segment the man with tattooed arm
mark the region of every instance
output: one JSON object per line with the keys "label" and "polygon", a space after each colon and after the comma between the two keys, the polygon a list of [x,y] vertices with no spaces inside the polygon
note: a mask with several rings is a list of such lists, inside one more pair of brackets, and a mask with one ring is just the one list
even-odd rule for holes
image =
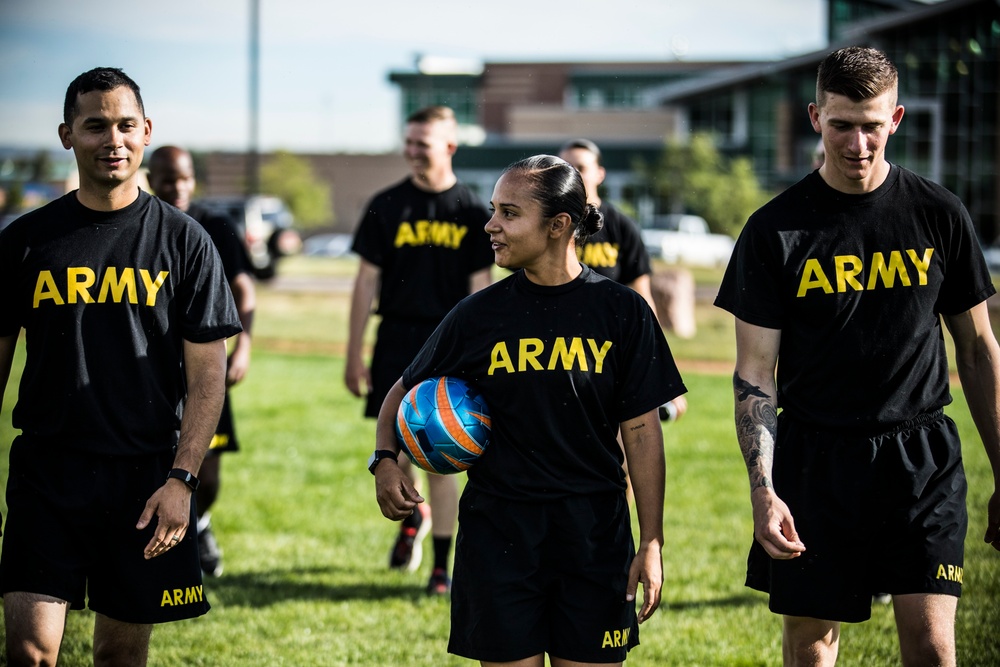
{"label": "man with tattooed arm", "polygon": [[954,617],[962,586],[967,490],[956,424],[942,411],[951,401],[941,319],[954,337],[959,378],[994,472],[995,489],[989,504],[985,541],[1000,550],[1000,401],[1000,351],[989,323],[986,299],[995,292],[966,207],[949,191],[886,160],[885,145],[902,120],[905,108],[897,103],[897,69],[884,53],[871,48],[849,47],[830,54],[819,66],[815,102],[807,107],[813,128],[821,134],[826,158],[823,165],[753,214],[741,234],[715,304],[736,316],[737,361],[734,382],[736,433],[749,473],[755,537],[748,560],[747,586],[769,593],[770,610],[783,616],[783,657],[786,665],[833,665],[837,659],[841,623],[868,620],[873,592],[891,593],[903,665],[955,665]]}

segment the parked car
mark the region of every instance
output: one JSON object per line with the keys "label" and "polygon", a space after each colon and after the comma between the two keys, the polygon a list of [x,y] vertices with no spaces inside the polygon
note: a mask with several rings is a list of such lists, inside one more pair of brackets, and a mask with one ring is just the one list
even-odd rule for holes
{"label": "parked car", "polygon": [[992,245],[982,246],[983,254],[990,272],[994,274],[1000,274],[1000,241],[995,241]]}
{"label": "parked car", "polygon": [[678,263],[691,265],[717,267],[727,265],[735,243],[729,235],[711,233],[706,221],[699,216],[684,214],[670,214],[652,218],[640,225],[640,231],[645,247],[651,256],[660,258],[669,263]]}
{"label": "parked car", "polygon": [[23,214],[18,213],[16,214],[7,214],[0,216],[0,230],[4,229],[4,228]]}
{"label": "parked car", "polygon": [[353,240],[353,236],[345,233],[321,233],[306,238],[303,242],[303,247],[302,251],[304,255],[330,257],[341,257],[350,253]]}
{"label": "parked car", "polygon": [[280,198],[266,195],[228,197],[208,197],[199,199],[198,203],[207,209],[228,215],[237,225],[243,235],[256,277],[266,280],[274,277],[279,259],[284,256],[296,253],[301,249],[301,238],[293,228],[293,216]]}
{"label": "parked car", "polygon": [[38,206],[31,206],[26,208],[21,208],[15,211],[9,211],[0,215],[0,230],[2,230],[15,220],[19,218]]}

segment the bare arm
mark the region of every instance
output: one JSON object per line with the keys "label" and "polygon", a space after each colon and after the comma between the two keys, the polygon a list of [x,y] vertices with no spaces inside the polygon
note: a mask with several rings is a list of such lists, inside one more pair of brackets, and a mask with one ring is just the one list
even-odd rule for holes
{"label": "bare arm", "polygon": [[[13,362],[13,358],[18,336],[19,335],[15,334],[10,336],[0,337],[0,406],[2,406],[6,385],[8,381]],[[2,536],[2,515],[0,515],[0,536]]]}
{"label": "bare arm", "polygon": [[0,405],[2,405],[5,389],[12,367],[14,354],[17,341],[19,335],[15,334],[10,336],[0,337]]}
{"label": "bare arm", "polygon": [[[199,470],[217,426],[224,398],[226,369],[226,346],[224,338],[210,343],[195,343],[185,340],[183,344],[185,372],[187,381],[187,393],[173,466],[196,474]],[[149,499],[137,524],[137,529],[143,529],[157,516],[157,525],[154,535],[144,551],[147,559],[160,555],[172,545],[171,537],[181,539],[187,533],[192,490],[180,480],[168,479]]]}
{"label": "bare arm", "polygon": [[945,321],[955,341],[957,368],[969,408],[990,462],[994,478],[994,491],[988,504],[988,525],[984,540],[1000,551],[1000,349],[990,326],[987,304],[983,302],[962,314],[945,317]]}
{"label": "bare arm", "polygon": [[804,549],[794,528],[794,521],[786,505],[775,493],[772,480],[772,469],[777,430],[777,407],[775,375],[781,332],[749,324],[736,318],[737,363],[733,379],[736,427],[737,437],[748,471],[753,512],[755,537],[772,558],[786,559],[798,556]]}
{"label": "bare arm", "polygon": [[656,408],[638,417],[621,423],[620,431],[635,499],[639,529],[639,542],[636,555],[631,566],[626,594],[628,600],[634,600],[639,582],[643,584],[643,604],[638,615],[639,623],[643,622],[653,615],[660,603],[663,580],[662,556],[663,538],[663,508],[665,488],[665,462],[662,431]]}
{"label": "bare arm", "polygon": [[[658,314],[654,298],[651,289],[651,279],[648,273],[638,277],[628,285],[632,289],[638,293],[647,302],[658,322]],[[681,395],[669,402],[673,404],[675,413],[674,419],[680,419],[686,413],[688,406],[687,400],[685,396]]]}
{"label": "bare arm", "polygon": [[377,290],[381,272],[377,266],[361,258],[353,289],[349,317],[349,328],[346,355],[345,384],[353,395],[360,397],[371,387],[370,370],[365,366],[362,354],[365,330]]}
{"label": "bare arm", "polygon": [[251,353],[251,333],[255,311],[256,301],[256,293],[254,279],[248,272],[241,272],[231,281],[230,286],[243,330],[237,337],[233,350],[229,357],[227,371],[226,382],[227,386],[233,386],[244,379],[249,368]]}
{"label": "bare arm", "polygon": [[[425,500],[417,492],[410,478],[402,471],[394,460],[385,459],[375,469],[376,498],[384,517],[394,520],[401,520],[412,514],[417,505]],[[395,418],[406,391],[401,381],[397,381],[389,391],[381,407],[377,421],[375,449],[397,452],[400,450],[395,435]]]}
{"label": "bare arm", "polygon": [[629,283],[629,287],[638,293],[647,303],[658,320],[658,315],[655,302],[651,290],[651,279],[648,273],[638,277],[633,282]]}
{"label": "bare arm", "polygon": [[470,293],[476,292],[490,285],[492,281],[491,268],[486,268],[471,274],[469,279],[470,285]]}

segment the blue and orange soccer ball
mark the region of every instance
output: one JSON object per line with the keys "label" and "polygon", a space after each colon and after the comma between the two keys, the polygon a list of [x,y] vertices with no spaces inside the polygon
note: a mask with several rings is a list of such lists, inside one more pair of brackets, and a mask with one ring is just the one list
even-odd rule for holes
{"label": "blue and orange soccer ball", "polygon": [[486,403],[479,391],[461,379],[453,377],[437,377],[422,381],[408,391],[399,407],[396,422],[396,435],[404,452],[416,466],[431,473],[451,474],[468,470],[484,452],[489,443],[491,434],[491,421]]}

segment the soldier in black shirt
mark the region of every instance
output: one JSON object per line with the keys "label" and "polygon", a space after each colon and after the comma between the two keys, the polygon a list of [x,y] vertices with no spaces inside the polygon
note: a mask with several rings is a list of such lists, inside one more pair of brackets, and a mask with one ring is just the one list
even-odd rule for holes
{"label": "soldier in black shirt", "polygon": [[[489,284],[493,255],[482,227],[490,216],[478,198],[454,176],[451,159],[457,145],[454,111],[446,107],[428,107],[412,114],[407,121],[404,151],[412,172],[410,177],[373,197],[358,228],[352,248],[361,258],[352,296],[345,376],[346,387],[356,396],[366,395],[366,416],[376,418],[386,394],[448,311],[466,295]],[[421,541],[431,527],[434,547],[434,563],[427,588],[429,594],[446,594],[451,586],[447,568],[457,511],[458,487],[454,478],[431,475],[428,479],[431,501],[429,514],[426,506],[403,521],[390,556],[390,567],[413,571],[421,564]],[[376,299],[380,321],[370,369],[366,368],[362,356],[364,330]],[[404,456],[401,462],[412,473]]]}
{"label": "soldier in black shirt", "polygon": [[81,188],[15,221],[0,234],[0,391],[6,384],[20,330],[25,330],[26,359],[12,425],[22,431],[11,447],[7,494],[9,513],[0,565],[0,591],[4,599],[7,658],[11,664],[56,664],[68,609],[88,605],[96,614],[93,651],[100,664],[146,664],[152,624],[197,616],[207,612],[193,530],[195,477],[212,437],[224,397],[226,340],[241,328],[218,256],[207,233],[187,216],[139,190],[137,174],[153,126],[144,113],[138,86],[119,69],[99,68],[80,75],[68,88],[59,134],[64,148],[74,150]]}
{"label": "soldier in black shirt", "polygon": [[[604,218],[604,226],[576,250],[580,261],[599,273],[615,281],[629,286],[643,297],[655,314],[656,307],[651,288],[651,262],[642,239],[638,225],[610,202],[600,198],[599,187],[604,181],[606,172],[602,164],[602,152],[594,142],[579,137],[564,144],[559,156],[575,167],[580,173],[587,191],[588,201],[598,207]],[[687,410],[687,399],[682,395],[664,405],[660,412],[661,418],[680,419]]]}
{"label": "soldier in black shirt", "polygon": [[251,262],[241,232],[228,217],[215,213],[191,201],[196,185],[193,160],[189,152],[175,146],[163,146],[154,151],[150,159],[149,176],[150,186],[158,197],[186,213],[204,227],[209,234],[221,258],[226,279],[230,286],[243,330],[236,336],[227,361],[226,395],[219,424],[209,450],[198,474],[201,483],[196,494],[198,519],[197,532],[202,571],[211,576],[220,576],[223,570],[222,553],[211,528],[210,511],[218,496],[221,476],[221,453],[239,451],[229,389],[243,380],[248,372],[251,353],[251,330],[255,312],[256,294]]}
{"label": "soldier in black shirt", "polygon": [[[1000,479],[1000,351],[989,323],[986,301],[995,291],[967,210],[953,193],[886,160],[885,145],[903,118],[904,108],[897,103],[898,74],[895,65],[879,50],[851,46],[831,54],[819,65],[816,102],[809,105],[810,121],[823,138],[824,164],[752,215],[739,239],[715,303],[736,316],[737,365],[734,380],[737,434],[750,476],[755,538],[748,561],[747,585],[770,593],[770,610],[783,615],[785,664],[832,664],[837,656],[841,623],[869,619],[873,592],[891,593],[904,664],[955,664],[954,619],[963,580],[966,486],[957,427],[942,409],[951,402],[942,318],[954,338],[959,375],[996,478]],[[993,492],[985,540],[1000,549],[1000,495]]]}
{"label": "soldier in black shirt", "polygon": [[[376,475],[376,495],[384,516],[398,520],[415,511],[423,500],[395,462],[399,448],[392,425],[406,389],[431,376],[457,376],[480,389],[491,413],[492,441],[482,457],[470,470],[461,502],[452,601],[450,652],[489,663],[549,657],[582,662],[619,663],[638,642],[638,623],[648,619],[659,604],[662,579],[662,517],[664,493],[664,452],[658,406],[686,391],[651,308],[632,290],[605,278],[579,262],[575,245],[600,228],[602,214],[588,202],[579,173],[563,159],[538,155],[510,166],[500,178],[493,194],[494,215],[486,226],[498,266],[517,270],[513,275],[464,299],[446,317],[387,396],[380,413],[370,470]],[[619,429],[631,467],[640,531],[638,551],[633,546]],[[640,581],[644,588],[644,603],[637,616],[634,598]]]}

